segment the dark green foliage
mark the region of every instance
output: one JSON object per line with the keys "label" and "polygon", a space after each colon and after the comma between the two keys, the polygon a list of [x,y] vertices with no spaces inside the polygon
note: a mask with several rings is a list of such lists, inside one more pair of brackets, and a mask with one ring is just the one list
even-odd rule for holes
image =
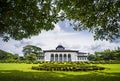
{"label": "dark green foliage", "polygon": [[90,64],[120,64],[120,61],[116,60],[112,60],[108,61],[89,61]]}
{"label": "dark green foliage", "polygon": [[111,40],[120,37],[120,30],[119,26],[120,18],[120,0],[0,0],[0,37],[2,37],[4,41],[8,41],[11,38],[16,40],[20,40],[24,38],[29,38],[34,35],[38,35],[42,30],[47,30],[45,31],[52,30],[54,27],[54,23],[58,23],[57,22],[62,20],[62,21],[66,19],[74,22],[70,24],[73,25],[75,30],[88,30],[94,34],[94,38],[104,40],[102,39]]}
{"label": "dark green foliage", "polygon": [[7,59],[7,52],[0,50],[0,59],[2,60]]}
{"label": "dark green foliage", "polygon": [[29,61],[36,61],[37,59],[37,58],[36,54],[32,54],[34,53],[30,54],[26,54],[25,56],[25,59]]}
{"label": "dark green foliage", "polygon": [[22,52],[23,50],[24,56],[25,54],[29,54],[33,53],[37,55],[42,53],[42,49],[39,47],[31,45],[26,45],[25,47],[24,45]]}
{"label": "dark green foliage", "polygon": [[14,54],[14,59],[16,60],[20,60],[20,58],[19,54]]}
{"label": "dark green foliage", "polygon": [[76,63],[72,64],[70,63],[64,64],[60,63],[62,64],[52,63],[44,63],[46,64],[42,64],[38,66],[32,66],[33,71],[34,70],[38,70],[51,71],[91,71],[98,70],[102,70],[106,69],[103,67],[93,66],[86,64],[82,64],[78,63],[80,64]]}
{"label": "dark green foliage", "polygon": [[45,4],[44,0],[0,0],[0,36],[3,37],[4,42],[5,41],[9,40],[9,38],[12,38],[16,40],[20,40],[24,38],[29,38],[34,35],[38,35],[41,31],[42,30],[46,30],[46,31],[50,30],[54,28],[54,26],[53,22],[55,23],[57,20],[56,13],[54,11],[54,6],[52,6],[51,0],[45,0],[46,2]]}
{"label": "dark green foliage", "polygon": [[101,52],[95,52],[94,56],[93,54],[89,54],[88,56],[88,60],[93,61],[103,61],[104,60],[105,61],[116,60],[120,61],[120,50],[119,49],[115,50],[112,50],[109,49],[105,50]]}
{"label": "dark green foliage", "polygon": [[104,40],[102,39],[111,40],[115,38],[120,37],[120,31],[119,33],[120,29],[119,27],[120,25],[119,26],[120,18],[120,1],[118,0],[83,0],[85,1],[81,0],[59,0],[59,1],[57,0],[56,2],[58,6],[57,7],[63,10],[65,15],[68,20],[72,20],[75,22],[71,23],[75,26],[74,29],[77,30],[89,30],[89,31],[94,33],[94,37],[95,39],[99,39]]}
{"label": "dark green foliage", "polygon": [[22,56],[21,56],[18,58],[22,61],[24,61],[26,59]]}
{"label": "dark green foliage", "polygon": [[15,55],[17,54],[13,55],[12,53],[6,52],[2,50],[0,50],[0,60],[18,60],[19,59],[19,55]]}
{"label": "dark green foliage", "polygon": [[96,56],[92,54],[89,54],[88,56],[88,60],[93,61],[95,60]]}

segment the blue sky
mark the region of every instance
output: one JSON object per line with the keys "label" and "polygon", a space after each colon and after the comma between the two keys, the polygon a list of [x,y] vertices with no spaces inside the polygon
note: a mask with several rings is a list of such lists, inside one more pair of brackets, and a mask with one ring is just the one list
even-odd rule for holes
{"label": "blue sky", "polygon": [[7,42],[3,42],[1,38],[0,39],[0,49],[13,53],[16,53],[20,55],[21,56],[23,55],[22,50],[25,45],[35,45],[42,48],[44,50],[55,49],[56,46],[60,44],[64,46],[67,49],[73,49],[81,51],[79,52],[94,53],[96,51],[102,51],[106,49],[116,49],[119,45],[120,47],[120,41],[119,39],[112,42],[107,41],[103,41],[97,40],[99,41],[94,41],[93,34],[87,31],[75,31],[74,32],[73,27],[69,26],[69,24],[67,20],[63,22],[59,22],[58,24],[55,24],[55,26],[54,30],[46,31],[42,31],[38,36],[34,36],[30,38],[32,39],[24,39],[20,41],[16,41],[11,39],[11,40]]}

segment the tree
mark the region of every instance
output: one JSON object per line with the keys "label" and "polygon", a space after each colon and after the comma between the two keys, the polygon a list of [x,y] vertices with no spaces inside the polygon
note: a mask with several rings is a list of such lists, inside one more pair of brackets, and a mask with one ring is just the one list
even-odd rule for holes
{"label": "tree", "polygon": [[16,60],[20,60],[20,58],[19,54],[14,54],[14,55],[13,59]]}
{"label": "tree", "polygon": [[52,0],[0,0],[0,37],[2,37],[4,41],[8,41],[10,37],[11,38],[16,40],[20,40],[24,38],[29,38],[34,35],[38,35],[41,31],[42,30],[46,30],[46,31],[50,30],[54,28],[54,23],[58,21],[56,15],[56,13],[54,11],[54,6],[52,6]]}
{"label": "tree", "polygon": [[87,60],[94,61],[96,57],[94,56],[96,55],[90,54],[89,54],[87,58],[89,59]]}
{"label": "tree", "polygon": [[2,50],[0,50],[0,60],[5,60],[7,57],[7,52],[6,52]]}
{"label": "tree", "polygon": [[85,1],[81,0],[59,0],[61,2],[59,2],[57,0],[58,4],[59,6],[60,4],[60,7],[58,6],[57,7],[62,9],[64,12],[67,19],[72,20],[75,22],[73,23],[75,27],[74,28],[74,29],[79,30],[89,30],[89,31],[94,33],[94,37],[95,39],[99,39],[103,40],[101,39],[111,40],[115,38],[120,37],[120,26],[119,21],[120,23],[120,0],[83,0]]}
{"label": "tree", "polygon": [[120,37],[120,23],[119,25],[120,19],[120,0],[0,0],[0,36],[6,41],[10,39],[8,38],[12,38],[16,40],[20,40],[24,38],[28,38],[34,35],[38,35],[41,31],[42,30],[50,30],[54,28],[54,23],[57,23],[58,21],[67,19],[71,21],[72,19],[72,23],[71,23],[74,27],[75,30],[88,30],[94,34],[94,38],[97,40],[98,39],[104,40],[102,39],[111,40]]}
{"label": "tree", "polygon": [[30,45],[25,45],[27,46],[23,47],[23,52],[25,56],[25,54],[29,54],[33,53],[37,55],[41,53],[42,49],[36,46]]}
{"label": "tree", "polygon": [[32,54],[34,53],[30,54],[26,54],[25,56],[26,60],[33,61],[37,60],[37,58],[36,54]]}
{"label": "tree", "polygon": [[25,57],[21,56],[18,58],[22,61],[25,60]]}
{"label": "tree", "polygon": [[112,50],[109,49],[105,50],[101,52],[95,52],[96,58],[96,59],[99,58],[99,60],[108,60],[106,61],[113,60],[119,60],[120,58],[120,51],[118,50]]}
{"label": "tree", "polygon": [[7,53],[7,59],[5,60],[13,60],[14,59],[14,55],[10,53]]}
{"label": "tree", "polygon": [[14,55],[11,53],[1,50],[0,51],[0,60],[9,60],[14,59]]}

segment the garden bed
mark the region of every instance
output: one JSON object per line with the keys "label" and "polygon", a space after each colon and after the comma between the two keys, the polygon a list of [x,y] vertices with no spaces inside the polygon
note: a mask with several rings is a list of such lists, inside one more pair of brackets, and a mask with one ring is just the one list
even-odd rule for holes
{"label": "garden bed", "polygon": [[99,70],[103,70],[106,68],[102,67],[88,64],[57,64],[47,63],[45,64],[41,64],[38,66],[32,66],[32,69],[35,70],[48,71],[90,71]]}

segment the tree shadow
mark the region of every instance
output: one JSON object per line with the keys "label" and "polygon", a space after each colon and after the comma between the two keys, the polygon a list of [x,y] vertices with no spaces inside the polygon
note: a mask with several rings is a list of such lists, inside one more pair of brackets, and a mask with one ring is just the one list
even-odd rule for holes
{"label": "tree shadow", "polygon": [[38,72],[27,72],[16,70],[0,70],[0,81],[120,81],[120,73],[114,73],[98,72],[90,72],[85,74],[81,74],[82,72],[81,73],[77,72],[73,72],[69,73],[70,72],[66,73],[68,72],[42,72],[44,71]]}

